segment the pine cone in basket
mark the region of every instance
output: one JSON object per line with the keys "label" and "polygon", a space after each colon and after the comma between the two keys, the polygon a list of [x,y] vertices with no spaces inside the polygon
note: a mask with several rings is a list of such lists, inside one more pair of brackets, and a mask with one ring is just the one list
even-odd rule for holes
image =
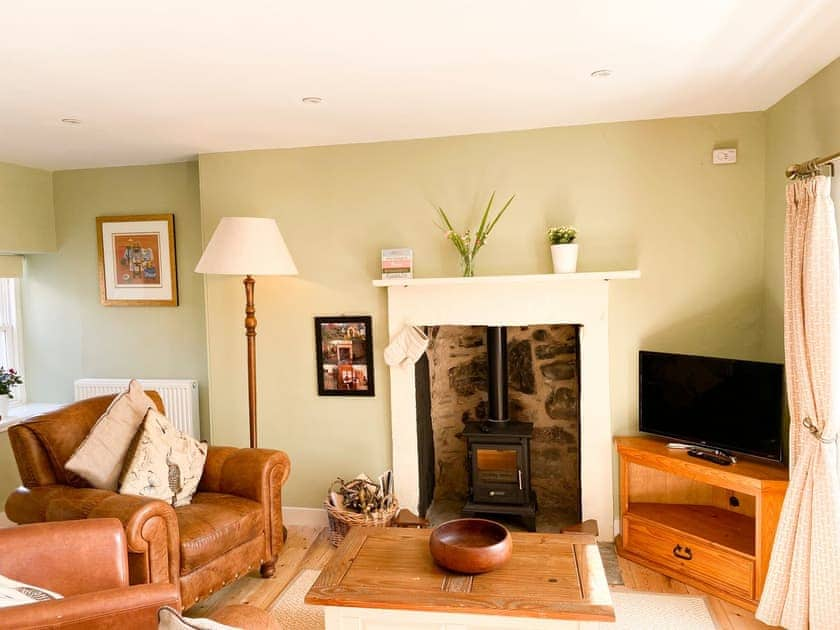
{"label": "pine cone in basket", "polygon": [[330,496],[337,495],[343,498],[343,509],[353,511],[366,516],[385,509],[390,502],[390,497],[385,496],[381,487],[365,477],[359,477],[347,482],[340,478],[333,483],[330,489]]}

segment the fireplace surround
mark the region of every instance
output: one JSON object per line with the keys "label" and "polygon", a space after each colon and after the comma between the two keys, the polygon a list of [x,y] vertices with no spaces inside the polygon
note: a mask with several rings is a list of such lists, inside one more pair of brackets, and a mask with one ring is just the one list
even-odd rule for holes
{"label": "fireplace surround", "polygon": [[[580,379],[581,509],[582,519],[597,519],[602,539],[611,540],[614,536],[613,482],[612,467],[603,464],[612,460],[612,433],[610,413],[608,292],[609,280],[639,278],[639,271],[619,272],[452,278],[374,281],[375,286],[388,288],[388,332],[392,337],[406,325],[448,325],[523,326],[543,324],[579,324]],[[401,504],[416,511],[419,501],[419,478],[415,373],[413,366],[401,366],[390,369],[391,423],[395,488]]]}

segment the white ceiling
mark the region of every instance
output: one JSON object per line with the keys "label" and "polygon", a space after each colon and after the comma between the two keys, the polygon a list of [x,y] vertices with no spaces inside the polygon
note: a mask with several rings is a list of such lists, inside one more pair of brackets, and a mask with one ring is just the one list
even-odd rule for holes
{"label": "white ceiling", "polygon": [[[0,0],[0,160],[52,169],[176,161],[204,152],[376,141],[610,121],[763,110],[840,55],[840,0],[354,0],[299,1],[209,0]],[[609,79],[592,79],[589,73],[604,67],[615,71]],[[301,96],[323,96],[322,105],[302,105]],[[63,117],[80,117],[84,124],[74,127],[58,122]]]}

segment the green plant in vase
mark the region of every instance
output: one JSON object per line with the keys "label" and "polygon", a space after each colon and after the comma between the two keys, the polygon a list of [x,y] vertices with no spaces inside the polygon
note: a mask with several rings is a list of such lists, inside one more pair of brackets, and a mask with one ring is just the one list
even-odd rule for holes
{"label": "green plant in vase", "polygon": [[574,242],[577,236],[577,231],[575,227],[571,226],[560,226],[556,227],[548,228],[548,236],[550,244],[553,245],[570,244]]}
{"label": "green plant in vase", "polygon": [[490,220],[490,214],[495,198],[495,191],[491,195],[478,227],[473,234],[469,228],[462,233],[456,231],[445,211],[441,207],[435,206],[444,225],[437,225],[444,232],[444,236],[452,242],[459,254],[464,277],[473,277],[475,270],[475,258],[478,252],[487,241],[488,236],[514,199],[515,195],[512,195],[494,217]]}
{"label": "green plant in vase", "polygon": [[575,241],[577,237],[577,231],[575,227],[571,226],[557,226],[548,229],[548,235],[554,271],[556,273],[573,273],[577,270],[578,245]]}
{"label": "green plant in vase", "polygon": [[12,368],[6,369],[0,366],[0,418],[6,418],[10,402],[13,397],[13,391],[16,386],[23,384],[23,378]]}

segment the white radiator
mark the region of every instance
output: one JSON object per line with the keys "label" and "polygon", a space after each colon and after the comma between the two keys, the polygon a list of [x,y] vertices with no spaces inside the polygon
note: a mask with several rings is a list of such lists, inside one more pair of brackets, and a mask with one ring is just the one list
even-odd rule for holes
{"label": "white radiator", "polygon": [[[157,392],[163,401],[167,418],[179,429],[197,439],[200,437],[198,384],[196,380],[169,379],[137,379],[146,390],[153,390]],[[98,396],[118,393],[126,390],[130,379],[87,378],[75,380],[75,401]]]}

